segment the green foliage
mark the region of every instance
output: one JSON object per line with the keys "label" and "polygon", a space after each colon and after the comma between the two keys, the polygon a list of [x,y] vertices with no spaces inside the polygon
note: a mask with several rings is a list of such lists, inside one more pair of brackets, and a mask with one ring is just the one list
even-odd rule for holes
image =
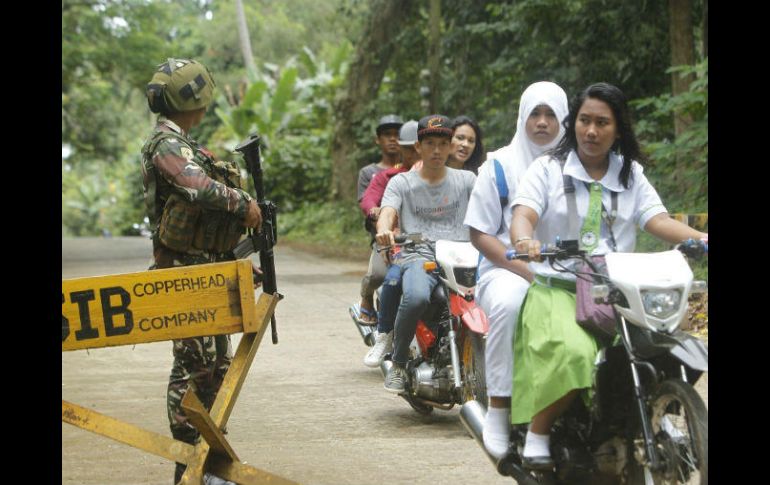
{"label": "green foliage", "polygon": [[[75,164],[97,160],[113,164],[121,158],[125,145],[144,127],[135,123],[135,113],[147,113],[146,101],[132,97],[135,91],[143,92],[153,67],[168,57],[179,56],[182,35],[174,29],[174,18],[182,13],[184,3],[168,2],[147,2],[139,0],[105,0],[97,2],[81,2],[66,0],[62,2],[62,141],[71,145],[73,153],[69,163]],[[126,116],[126,109],[132,112]]]}
{"label": "green foliage", "polygon": [[[304,203],[319,203],[327,200],[331,174],[331,162],[329,151],[332,124],[330,108],[334,90],[330,86],[339,84],[341,63],[336,64],[337,70],[330,70],[324,62],[318,60],[310,49],[304,48],[299,59],[291,58],[284,67],[271,72],[258,73],[259,78],[244,89],[244,96],[236,106],[230,106],[221,93],[215,111],[222,124],[210,141],[221,153],[231,152],[234,145],[256,131],[262,139],[262,157],[266,193],[282,210],[291,212]],[[298,61],[312,77],[299,78]],[[349,53],[350,45],[344,44],[338,50]]]}
{"label": "green foliage", "polygon": [[[630,99],[658,94],[669,87],[669,78],[665,71],[669,63],[668,24],[666,0],[627,2],[620,0],[534,0],[479,2],[444,0],[442,4],[443,17],[441,91],[440,111],[451,116],[466,114],[479,121],[484,133],[484,144],[490,151],[509,143],[512,137],[521,93],[532,81],[551,80],[562,86],[570,98],[591,83],[605,81],[619,85]],[[391,111],[420,114],[419,69],[427,66],[423,55],[415,57],[416,52],[425,53],[428,27],[427,14],[424,7],[419,17],[404,20],[407,24],[397,42],[395,60],[390,73],[392,92],[381,95],[380,100],[392,95]]]}
{"label": "green foliage", "polygon": [[[283,0],[279,2],[268,0],[243,1],[244,12],[251,41],[251,45],[257,66],[268,68],[283,64],[290,58],[295,56],[307,45],[317,52],[338,44],[336,27],[339,21],[335,15],[339,0],[333,1]],[[228,0],[211,3],[212,18],[200,31],[198,39],[202,52],[200,58],[217,76],[217,82],[221,85],[229,84],[233,85],[245,78],[246,73],[240,49],[234,2]],[[304,76],[314,76],[306,72],[300,72]]]}
{"label": "green foliage", "polygon": [[[71,235],[95,235],[105,229],[114,234],[131,234],[145,217],[138,158],[141,145],[154,123],[154,115],[149,113],[143,90],[155,66],[169,57],[189,57],[201,60],[213,70],[220,96],[211,110],[229,105],[222,94],[243,77],[243,63],[238,45],[232,2],[173,0],[99,0],[94,2],[62,1],[62,145],[72,152],[62,163],[62,232]],[[309,50],[292,69],[295,75],[283,75],[277,89],[272,83],[278,67],[266,64],[265,90],[278,94],[274,101],[256,91],[259,102],[270,101],[262,110],[268,112],[270,148],[276,155],[265,160],[268,191],[277,193],[282,210],[289,210],[307,193],[309,200],[322,200],[329,184],[330,165],[327,149],[331,128],[325,120],[332,94],[341,81],[330,72],[339,72],[349,55],[350,46],[324,27],[338,23],[334,15],[338,3],[289,0],[282,2],[245,2],[256,57],[263,61],[284,62],[307,42],[322,53],[321,59],[330,59],[331,70]],[[220,117],[210,114],[189,134],[205,145],[211,140],[222,142]],[[311,77],[300,80],[298,76],[310,68],[316,69]],[[290,201],[279,194],[299,194]],[[241,141],[228,134],[227,141]],[[213,148],[224,148],[224,142]]]}
{"label": "green foliage", "polygon": [[63,235],[72,236],[91,236],[106,232],[117,235],[139,234],[137,225],[142,222],[145,216],[141,178],[137,176],[139,163],[138,156],[140,146],[135,148],[136,155],[111,165],[94,163],[74,165],[62,162],[62,211]]}
{"label": "green foliage", "polygon": [[322,247],[324,254],[331,256],[352,256],[367,257],[369,250],[369,235],[364,229],[361,211],[356,204],[335,202],[327,202],[320,204],[306,204],[291,213],[280,213],[278,217],[279,243],[283,240]]}
{"label": "green foliage", "polygon": [[[695,78],[687,92],[674,96],[668,93],[657,96],[637,100],[632,103],[641,113],[640,120],[637,124],[637,133],[646,149],[651,164],[647,176],[663,197],[670,212],[708,212],[708,57],[696,66],[676,66],[669,71],[685,74],[693,74]],[[676,111],[690,116],[693,121],[682,134],[676,137],[673,133],[673,116]]]}
{"label": "green foliage", "polygon": [[[280,206],[282,230],[309,235],[313,225],[335,227],[322,237],[366,241],[357,208],[343,209],[325,204],[331,185],[329,146],[334,128],[331,104],[345,84],[343,79],[371,3],[365,0],[335,0],[331,2],[254,0],[243,2],[259,74],[247,80],[239,45],[233,2],[204,0],[97,0],[89,2],[62,1],[62,143],[72,147],[72,155],[62,162],[62,230],[72,234],[95,234],[105,227],[115,234],[131,232],[144,217],[138,157],[139,147],[155,121],[144,100],[144,87],[154,67],[168,57],[193,57],[209,65],[217,82],[216,100],[202,124],[191,130],[191,136],[222,157],[233,159],[232,147],[255,130],[264,138],[263,161],[267,194]],[[479,120],[488,152],[508,143],[514,130],[521,91],[533,81],[551,80],[563,86],[570,98],[591,82],[606,81],[618,84],[635,104],[638,133],[651,161],[645,171],[671,211],[707,211],[708,101],[708,60],[692,68],[674,68],[697,75],[688,93],[670,97],[668,12],[666,0],[627,2],[620,0],[498,0],[479,2],[442,0],[441,93],[438,110],[450,116],[465,114]],[[421,70],[427,67],[428,7],[423,2],[415,7],[416,14],[390,19],[388,27],[397,30],[394,55],[378,92],[373,93],[360,123],[355,123],[359,167],[379,158],[379,151],[373,142],[376,119],[393,111],[406,119],[424,116]],[[694,121],[686,132],[675,139],[671,115],[680,109],[690,113]],[[705,1],[693,0],[696,43],[701,43],[699,21]]]}

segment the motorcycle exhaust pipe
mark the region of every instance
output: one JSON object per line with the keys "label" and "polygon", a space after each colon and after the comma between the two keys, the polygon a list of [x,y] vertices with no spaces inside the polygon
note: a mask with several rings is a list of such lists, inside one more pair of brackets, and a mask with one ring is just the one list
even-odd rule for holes
{"label": "motorcycle exhaust pipe", "polygon": [[365,344],[370,347],[374,345],[375,339],[375,332],[376,326],[363,325],[359,323],[354,312],[356,308],[352,307],[348,310],[350,315]]}
{"label": "motorcycle exhaust pipe", "polygon": [[486,413],[486,409],[483,404],[476,400],[469,400],[460,408],[460,419],[467,431],[471,434],[490,460],[495,466],[498,473],[504,476],[512,476],[520,485],[528,485],[537,483],[530,474],[524,471],[516,461],[516,457],[510,452],[498,460],[486,450],[483,441],[483,429]]}
{"label": "motorcycle exhaust pipe", "polygon": [[483,443],[483,428],[486,414],[486,410],[483,404],[476,400],[469,400],[461,406],[460,413],[460,419],[466,429],[473,437],[482,448],[490,459],[496,463],[496,459],[488,453]]}

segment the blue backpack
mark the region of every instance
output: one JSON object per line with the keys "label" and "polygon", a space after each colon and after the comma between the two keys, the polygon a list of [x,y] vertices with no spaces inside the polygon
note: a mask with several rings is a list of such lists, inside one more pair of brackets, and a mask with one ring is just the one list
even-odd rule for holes
{"label": "blue backpack", "polygon": [[[502,211],[506,207],[509,201],[509,191],[503,168],[501,164],[497,159],[493,159],[497,189]],[[478,268],[483,258],[482,252],[479,252],[479,258],[476,273],[476,282],[478,282],[479,276]],[[498,230],[498,235],[504,228],[504,214],[502,214],[500,226]]]}

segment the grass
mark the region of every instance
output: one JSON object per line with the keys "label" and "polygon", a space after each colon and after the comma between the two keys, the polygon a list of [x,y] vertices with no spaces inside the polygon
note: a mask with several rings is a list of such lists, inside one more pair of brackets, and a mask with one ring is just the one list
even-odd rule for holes
{"label": "grass", "polygon": [[369,258],[371,250],[369,243],[369,236],[363,225],[364,217],[357,204],[347,203],[329,202],[322,204],[307,205],[291,213],[279,214],[278,220],[279,241],[286,242],[289,246],[323,256],[365,261]]}

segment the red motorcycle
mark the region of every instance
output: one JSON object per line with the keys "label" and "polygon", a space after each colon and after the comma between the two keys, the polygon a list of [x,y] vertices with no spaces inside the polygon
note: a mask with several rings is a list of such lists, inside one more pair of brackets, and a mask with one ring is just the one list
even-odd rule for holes
{"label": "red motorcycle", "polygon": [[[406,365],[407,377],[404,391],[400,394],[418,413],[429,414],[434,408],[449,410],[456,404],[462,404],[470,400],[486,401],[486,387],[484,367],[484,353],[488,322],[485,314],[475,301],[474,294],[479,253],[470,242],[458,242],[438,239],[435,243],[435,261],[424,263],[424,270],[438,275],[439,283],[432,292],[430,305],[417,325],[415,337],[410,346],[410,357]],[[403,247],[426,241],[418,234],[397,236],[396,247]],[[380,367],[384,377],[392,365],[391,356],[386,355]]]}

